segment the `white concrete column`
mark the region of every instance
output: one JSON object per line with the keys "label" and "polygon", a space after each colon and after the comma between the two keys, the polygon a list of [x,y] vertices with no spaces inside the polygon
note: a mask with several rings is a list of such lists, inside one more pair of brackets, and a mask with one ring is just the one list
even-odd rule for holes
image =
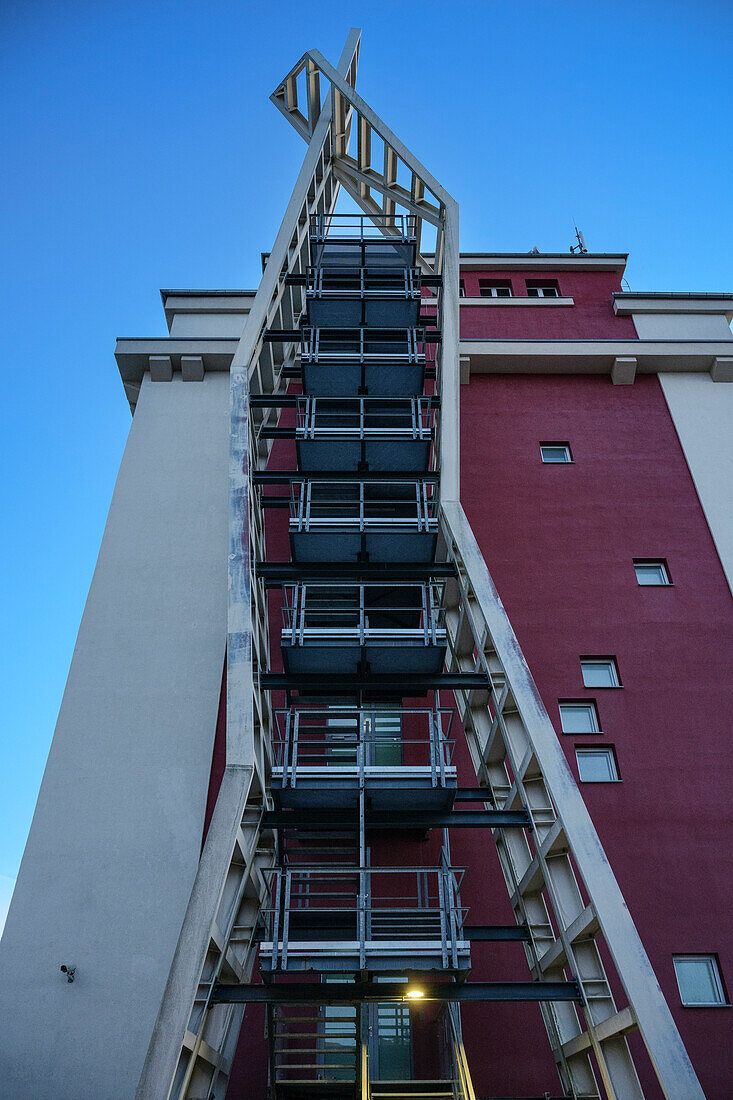
{"label": "white concrete column", "polygon": [[[64,1100],[81,1096],[112,1100],[134,1095],[197,870],[225,650],[227,589],[229,376],[218,372],[198,382],[153,382],[146,373],[117,482],[77,641],[53,741],[0,952],[0,1092],[17,1100]],[[61,963],[77,967],[73,985],[59,972]]]}

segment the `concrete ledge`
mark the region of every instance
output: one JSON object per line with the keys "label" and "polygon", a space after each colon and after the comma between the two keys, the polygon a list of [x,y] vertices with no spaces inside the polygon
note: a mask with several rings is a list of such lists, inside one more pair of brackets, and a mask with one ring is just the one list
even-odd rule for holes
{"label": "concrete ledge", "polygon": [[724,314],[729,322],[733,317],[733,294],[636,292],[613,292],[613,306],[615,314],[623,316],[637,314]]}
{"label": "concrete ledge", "polygon": [[460,356],[470,358],[470,374],[503,373],[532,374],[611,374],[618,360],[636,359],[636,373],[645,374],[667,373],[712,372],[716,361],[723,360],[723,365],[716,369],[720,379],[724,381],[729,370],[731,343],[726,340],[472,340],[460,342]]}
{"label": "concrete ledge", "polygon": [[[498,297],[470,297],[464,296],[459,299],[459,306],[483,307],[514,306],[562,306],[566,307],[575,305],[572,297],[539,298],[524,296]],[[421,298],[421,306],[437,306],[437,298]]]}

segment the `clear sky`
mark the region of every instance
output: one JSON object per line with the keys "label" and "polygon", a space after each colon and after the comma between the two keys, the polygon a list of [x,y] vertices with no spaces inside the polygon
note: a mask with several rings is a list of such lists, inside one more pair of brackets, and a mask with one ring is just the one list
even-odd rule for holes
{"label": "clear sky", "polygon": [[0,7],[0,134],[5,161],[0,177],[2,219],[2,569],[0,912],[17,873],[130,419],[113,356],[114,337],[165,335],[159,288],[243,288],[257,285],[261,251],[270,249],[305,147],[267,97],[307,47],[337,60],[350,24],[363,27],[359,91],[460,202],[462,248],[489,251],[567,250],[576,219],[593,251],[630,251],[628,279],[634,290],[733,290],[731,205],[733,92],[733,0],[584,0],[580,2],[394,0],[390,3],[270,1],[5,0]]}

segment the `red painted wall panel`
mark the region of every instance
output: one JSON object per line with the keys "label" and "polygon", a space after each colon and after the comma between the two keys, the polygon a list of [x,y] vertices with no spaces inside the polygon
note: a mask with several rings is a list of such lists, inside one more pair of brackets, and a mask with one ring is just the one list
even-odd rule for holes
{"label": "red painted wall panel", "polygon": [[614,315],[612,292],[622,290],[619,275],[614,272],[592,271],[487,271],[467,271],[462,274],[467,297],[479,297],[479,278],[511,282],[514,296],[526,297],[526,280],[548,279],[557,281],[560,296],[574,298],[573,306],[539,305],[513,305],[461,306],[461,337],[468,339],[637,339],[637,334],[631,317],[622,317]]}
{"label": "red painted wall panel", "polygon": [[[733,1074],[729,1009],[682,1009],[671,962],[673,953],[718,952],[724,977],[733,981],[733,941],[730,918],[730,883],[733,879],[733,819],[730,802],[733,768],[730,746],[731,689],[728,662],[733,636],[733,609],[724,576],[656,376],[641,377],[630,387],[613,386],[609,379],[586,376],[478,376],[462,389],[462,501],[576,777],[575,743],[613,744],[623,782],[580,787],[703,1085],[710,1100],[728,1098]],[[558,699],[596,699],[603,735],[583,738],[560,734]],[[582,686],[580,655],[616,655],[623,688],[589,690]],[[632,565],[634,557],[667,558],[674,587],[639,588]],[[542,465],[539,441],[568,440],[574,459],[573,465]],[[468,1029],[467,1045],[480,1042]],[[650,1096],[658,1095],[656,1086],[646,1081]]]}

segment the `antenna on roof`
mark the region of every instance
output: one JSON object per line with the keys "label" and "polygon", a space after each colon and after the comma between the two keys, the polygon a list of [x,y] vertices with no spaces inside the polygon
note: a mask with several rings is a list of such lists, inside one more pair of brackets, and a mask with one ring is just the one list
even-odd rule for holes
{"label": "antenna on roof", "polygon": [[574,254],[575,253],[584,254],[588,252],[583,233],[574,223],[575,234],[577,242],[575,246],[570,246],[570,252]]}

